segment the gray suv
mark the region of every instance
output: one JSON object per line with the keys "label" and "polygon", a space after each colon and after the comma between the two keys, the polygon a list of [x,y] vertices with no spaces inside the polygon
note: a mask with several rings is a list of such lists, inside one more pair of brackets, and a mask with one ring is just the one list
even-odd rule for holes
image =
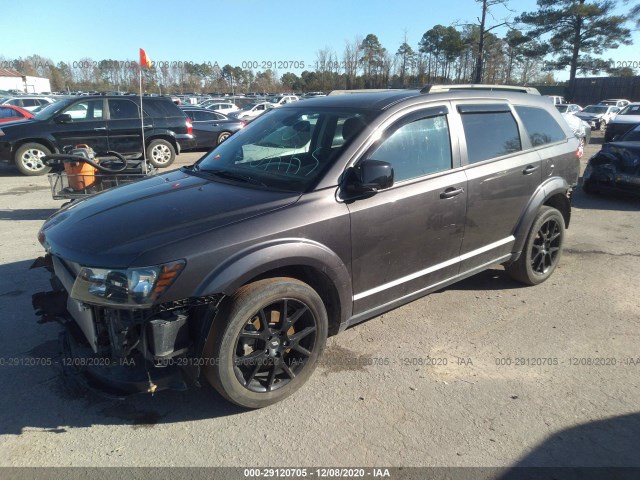
{"label": "gray suv", "polygon": [[34,306],[45,320],[58,320],[66,326],[65,353],[87,385],[117,396],[197,385],[205,378],[226,399],[249,408],[263,407],[289,396],[309,378],[322,354],[328,336],[500,263],[516,281],[532,286],[547,280],[558,264],[571,214],[570,195],[579,175],[578,141],[551,102],[537,94],[479,90],[467,91],[392,91],[320,97],[273,109],[208,153],[194,165],[110,190],[62,209],[45,222],[38,237],[48,254],[35,263],[52,271],[54,290],[33,295]]}

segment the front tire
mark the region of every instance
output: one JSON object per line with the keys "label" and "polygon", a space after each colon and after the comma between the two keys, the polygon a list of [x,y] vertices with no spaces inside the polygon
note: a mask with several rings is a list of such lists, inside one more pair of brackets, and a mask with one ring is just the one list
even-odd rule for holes
{"label": "front tire", "polygon": [[599,128],[600,131],[604,133],[605,131],[606,133],[607,124],[603,119],[600,123]]}
{"label": "front tire", "polygon": [[261,408],[277,402],[292,394],[303,385],[313,372],[325,348],[328,329],[328,320],[325,307],[320,297],[310,286],[296,279],[283,277],[256,281],[240,288],[234,295],[227,299],[216,316],[204,351],[205,365],[203,373],[212,386],[226,399],[238,405],[249,408]]}
{"label": "front tire", "polygon": [[45,155],[49,155],[51,152],[48,148],[38,143],[32,142],[21,145],[17,150],[14,157],[14,162],[17,168],[23,175],[30,176],[37,176],[46,174],[51,171],[51,167],[47,166],[42,159]]}
{"label": "front tire", "polygon": [[173,145],[168,141],[161,139],[158,139],[151,141],[147,148],[147,158],[149,162],[152,165],[157,168],[164,168],[169,166],[174,162],[176,155]]}
{"label": "front tire", "polygon": [[561,257],[565,233],[564,220],[562,215],[557,209],[547,206],[542,206],[536,215],[522,252],[518,260],[506,266],[507,273],[514,279],[528,285],[536,285],[542,283],[550,277],[558,264]]}

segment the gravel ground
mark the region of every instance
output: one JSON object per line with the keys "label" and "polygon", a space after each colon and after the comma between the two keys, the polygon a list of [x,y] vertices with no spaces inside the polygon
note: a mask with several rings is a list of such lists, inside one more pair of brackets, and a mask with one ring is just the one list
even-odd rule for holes
{"label": "gravel ground", "polygon": [[[637,288],[640,265],[640,201],[617,198],[587,197],[579,190],[575,193],[573,216],[561,265],[549,281],[537,287],[524,287],[509,280],[501,268],[492,269],[332,337],[322,364],[305,387],[287,401],[259,411],[244,411],[228,404],[209,387],[181,393],[167,392],[120,402],[107,401],[66,385],[61,375],[57,324],[38,325],[31,307],[31,293],[48,289],[46,272],[27,269],[34,258],[43,253],[35,235],[43,220],[62,203],[51,199],[46,177],[25,178],[8,166],[0,169],[0,384],[0,466],[559,466],[640,466],[640,311]],[[598,149],[602,138],[596,132],[584,160]],[[200,154],[180,155],[180,163],[188,163]]]}

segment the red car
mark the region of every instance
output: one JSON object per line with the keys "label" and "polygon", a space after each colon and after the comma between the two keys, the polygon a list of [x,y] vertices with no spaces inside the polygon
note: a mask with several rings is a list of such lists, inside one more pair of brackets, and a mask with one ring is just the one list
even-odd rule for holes
{"label": "red car", "polygon": [[34,115],[28,111],[22,108],[16,106],[8,105],[0,105],[0,123],[12,121],[25,120],[33,117]]}

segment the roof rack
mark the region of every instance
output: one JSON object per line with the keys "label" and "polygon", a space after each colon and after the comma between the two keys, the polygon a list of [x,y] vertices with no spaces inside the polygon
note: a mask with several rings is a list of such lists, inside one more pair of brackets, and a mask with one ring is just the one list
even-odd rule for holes
{"label": "roof rack", "polygon": [[369,93],[386,92],[401,91],[404,89],[355,89],[351,90],[333,90],[327,95],[331,96],[335,95],[350,94]]}
{"label": "roof rack", "polygon": [[430,85],[432,84],[424,86],[419,92],[424,94],[433,93],[448,92],[454,90],[478,90],[501,91],[507,91],[531,94],[536,95],[540,95],[540,92],[535,88],[531,87],[507,85],[475,84],[463,84],[441,85]]}

